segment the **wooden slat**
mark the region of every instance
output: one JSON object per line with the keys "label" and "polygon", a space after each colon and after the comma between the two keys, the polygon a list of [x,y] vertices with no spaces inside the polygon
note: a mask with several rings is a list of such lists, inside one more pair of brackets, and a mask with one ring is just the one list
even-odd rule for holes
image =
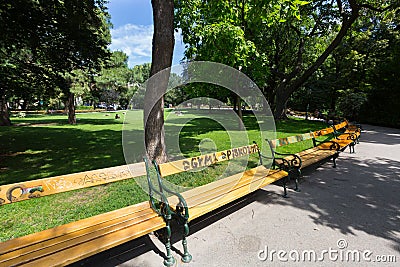
{"label": "wooden slat", "polygon": [[343,128],[347,126],[348,124],[348,122],[346,121],[342,121],[344,122],[334,125],[335,129],[338,130]]}
{"label": "wooden slat", "polygon": [[[188,203],[188,205],[196,205],[199,203],[195,201],[197,201],[201,198],[211,198],[215,195],[223,195],[231,190],[240,183],[243,183],[246,179],[249,181],[258,173],[262,172],[265,177],[268,173],[268,169],[263,166],[258,167],[254,168],[241,173],[236,174],[216,181],[205,185],[193,188],[182,193],[183,196]],[[275,172],[274,170],[270,172]]]}
{"label": "wooden slat", "polygon": [[245,173],[242,177],[237,177],[231,182],[226,185],[214,188],[214,187],[199,194],[199,192],[191,192],[191,196],[187,200],[189,206],[196,206],[203,205],[207,203],[215,201],[229,193],[238,189],[245,186],[249,189],[248,193],[252,192],[259,188],[264,186],[263,184],[268,175],[274,175],[277,171],[275,170],[268,173],[268,171],[264,171],[259,169],[255,172],[253,171]]}
{"label": "wooden slat", "polygon": [[[211,183],[203,186],[191,189],[182,193],[182,195],[187,202],[189,209],[190,221],[208,212],[224,205],[252,192],[288,175],[285,171],[273,170],[268,170],[263,166],[259,166],[243,173],[237,174]],[[169,200],[170,205],[174,206],[178,203],[178,199],[172,196]]]}
{"label": "wooden slat", "polygon": [[104,184],[140,176],[146,175],[145,164],[142,162],[133,164],[95,170],[47,178],[22,182],[0,186],[0,205],[44,196],[78,189],[88,187]]}
{"label": "wooden slat", "polygon": [[[144,202],[132,206],[65,225],[20,238],[1,243],[0,266],[9,266],[33,261],[34,264],[45,263],[47,265],[36,265],[39,266],[50,266],[46,263],[51,261],[56,257],[56,265],[62,265],[76,261],[148,233],[161,228],[165,226],[163,219],[156,214],[150,207],[148,202]],[[55,256],[68,250],[72,254],[66,254],[63,259]],[[97,243],[97,246],[91,247],[90,251],[86,251],[87,247]],[[123,236],[121,232],[129,232],[130,236]],[[18,246],[13,248],[13,244]]]}
{"label": "wooden slat", "polygon": [[303,141],[309,140],[313,138],[314,138],[314,136],[313,132],[309,132],[311,133],[308,133],[292,136],[276,139],[269,141],[270,145],[274,148],[290,144]]}
{"label": "wooden slat", "polygon": [[17,249],[20,249],[27,246],[31,246],[37,243],[43,242],[45,240],[49,240],[55,237],[60,236],[67,234],[104,223],[121,217],[128,216],[144,210],[148,210],[149,206],[149,202],[143,202],[137,204],[116,210],[101,214],[93,216],[89,218],[84,219],[59,226],[46,230],[17,238],[6,241],[0,243],[0,255],[4,254]]}
{"label": "wooden slat", "polygon": [[[301,168],[304,168],[308,166],[318,162],[335,154],[337,150],[330,150],[329,148],[330,144],[326,148],[320,145],[300,152],[295,155],[297,155],[301,158],[302,162],[302,164]],[[295,157],[292,156],[288,156],[284,158],[289,161]]]}
{"label": "wooden slat", "polygon": [[84,243],[79,246],[67,248],[63,250],[53,254],[49,257],[41,258],[23,265],[24,266],[64,266],[91,256],[139,237],[154,231],[161,229],[165,225],[163,219],[160,217],[155,217],[154,219],[146,221],[144,223],[120,230]]}
{"label": "wooden slat", "polygon": [[0,256],[0,263],[2,257],[9,259],[25,257],[30,259],[53,253],[56,251],[64,249],[68,247],[79,245],[79,244],[106,234],[110,232],[117,231],[132,225],[140,223],[158,216],[149,209],[144,211],[119,218],[115,220],[111,220],[94,226],[85,228],[58,236],[54,236],[50,239],[45,239],[40,241],[36,240],[36,244],[16,250],[10,252]]}
{"label": "wooden slat", "polygon": [[[252,187],[251,183],[239,184],[229,192],[222,196],[217,199],[211,200],[190,208],[189,212],[190,216],[189,220],[192,220],[220,207],[240,198],[254,191],[282,178],[287,176],[287,173],[283,171],[279,171],[265,177],[262,173],[255,181],[259,185],[256,187]],[[261,180],[263,181],[260,184],[259,181]]]}
{"label": "wooden slat", "polygon": [[[344,138],[342,139],[332,139],[331,141],[335,142],[339,144],[341,149],[346,147],[354,141],[352,140],[347,138],[348,135],[344,136],[338,138]],[[318,145],[322,149],[329,149],[332,143],[328,142]]]}
{"label": "wooden slat", "polygon": [[231,149],[217,152],[180,160],[170,162],[159,165],[160,172],[163,177],[167,177],[166,176],[196,169],[209,166],[218,162],[229,160],[258,152],[258,148],[256,144],[253,145],[245,146]]}
{"label": "wooden slat", "polygon": [[313,134],[315,137],[322,136],[335,132],[334,131],[332,127],[329,127],[324,129],[318,130],[313,132]]}
{"label": "wooden slat", "polygon": [[334,150],[324,150],[320,149],[322,150],[317,150],[312,153],[306,154],[304,154],[300,156],[302,160],[302,168],[304,168],[313,164],[317,163],[322,160],[334,155],[337,152]]}

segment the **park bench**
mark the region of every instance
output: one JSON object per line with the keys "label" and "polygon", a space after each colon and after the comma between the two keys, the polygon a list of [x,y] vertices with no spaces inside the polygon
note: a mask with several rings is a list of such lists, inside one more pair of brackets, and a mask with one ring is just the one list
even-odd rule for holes
{"label": "park bench", "polygon": [[165,178],[171,175],[198,170],[200,168],[208,169],[223,161],[228,161],[251,155],[255,156],[259,155],[259,149],[256,143],[252,145],[217,152],[196,157],[169,162],[161,164],[153,163],[154,168],[156,172],[156,178],[150,176],[150,164],[147,163],[148,169],[147,173],[151,204],[154,210],[163,216],[166,221],[167,227],[165,242],[167,253],[167,258],[164,263],[167,267],[173,265],[175,261],[171,254],[170,243],[171,231],[169,222],[173,219],[183,227],[182,242],[184,251],[182,261],[187,262],[191,261],[191,256],[188,251],[186,237],[189,232],[188,222],[215,210],[252,192],[287,176],[287,172],[283,170],[271,170],[263,165],[262,158],[258,158],[258,166],[246,170],[231,174],[223,178],[201,186],[186,190],[180,194],[172,188],[165,185]]}
{"label": "park bench", "polygon": [[[165,221],[153,210],[148,201],[116,210],[66,224],[28,235],[16,238],[0,243],[0,266],[64,266],[88,257],[134,239],[165,227]],[[127,165],[80,173],[24,182],[0,187],[0,196],[3,205],[30,199],[91,186],[98,185],[139,176],[146,175],[144,162],[136,164]]]}
{"label": "park bench", "polygon": [[354,125],[350,124],[347,120],[345,120],[341,123],[333,126],[335,138],[339,140],[344,139],[353,141],[353,145],[350,145],[350,149],[353,148],[353,153],[355,152],[354,149],[354,145],[359,143],[359,139],[361,135],[361,126],[359,125]]}
{"label": "park bench", "polygon": [[[355,143],[357,142],[360,135],[360,131],[358,127],[347,127],[349,122],[345,121],[345,122],[327,128],[312,132],[299,135],[282,138],[271,140],[267,140],[273,156],[273,160],[272,167],[288,171],[289,175],[283,180],[284,194],[285,198],[287,195],[287,183],[291,180],[295,180],[295,191],[299,191],[298,184],[298,180],[301,174],[301,169],[320,162],[331,157],[333,161],[333,167],[336,167],[336,160],[339,156],[339,152],[345,150],[348,146],[351,154],[354,149]],[[313,147],[294,154],[288,153],[280,153],[275,150],[280,147],[299,142],[305,141],[307,140],[312,140]],[[322,136],[328,136],[325,140],[321,141],[316,138]],[[338,131],[342,129],[346,130],[342,133]],[[288,164],[291,168],[287,168]]]}

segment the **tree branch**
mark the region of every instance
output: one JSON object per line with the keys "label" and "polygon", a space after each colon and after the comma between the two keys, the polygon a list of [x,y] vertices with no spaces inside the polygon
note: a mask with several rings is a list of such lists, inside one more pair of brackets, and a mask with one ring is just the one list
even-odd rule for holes
{"label": "tree branch", "polygon": [[314,74],[317,69],[321,66],[328,57],[335,49],[339,45],[346,34],[352,25],[356,20],[359,16],[358,10],[358,6],[353,8],[351,16],[347,19],[343,21],[342,26],[338,33],[334,39],[331,43],[325,50],[317,59],[312,66],[311,66],[297,79],[292,82],[288,90],[289,95],[295,91],[299,87],[312,75]]}
{"label": "tree branch", "polygon": [[390,5],[385,8],[383,8],[375,7],[369,4],[360,4],[359,7],[361,8],[365,8],[373,11],[380,12],[384,12],[392,8],[395,5]]}

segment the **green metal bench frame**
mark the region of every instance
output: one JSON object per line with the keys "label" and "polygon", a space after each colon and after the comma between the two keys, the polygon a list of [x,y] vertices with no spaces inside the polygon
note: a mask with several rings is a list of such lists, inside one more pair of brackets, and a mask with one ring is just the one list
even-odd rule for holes
{"label": "green metal bench frame", "polygon": [[[172,232],[170,224],[172,219],[175,219],[179,224],[184,226],[183,227],[182,244],[184,249],[184,253],[181,260],[186,263],[190,262],[192,258],[188,251],[186,238],[189,233],[189,229],[188,222],[189,214],[187,204],[185,200],[182,195],[178,193],[171,190],[164,185],[162,181],[158,165],[156,161],[152,162],[157,174],[158,189],[154,186],[151,180],[150,175],[150,167],[149,160],[144,156],[144,161],[146,166],[147,180],[149,188],[150,205],[156,213],[163,218],[166,224],[166,233],[164,242],[165,244],[167,254],[163,264],[166,266],[171,266],[175,264],[175,260],[171,253],[171,241],[170,241]],[[166,197],[164,192],[174,195],[178,197],[179,201],[178,205],[173,209],[169,206],[168,198]],[[160,195],[161,201],[154,197],[154,194]]]}
{"label": "green metal bench frame", "polygon": [[[300,156],[296,154],[288,153],[281,153],[276,151],[276,148],[294,143],[308,140],[312,140],[314,148],[319,146],[320,144],[331,143],[331,144],[327,149],[337,151],[332,155],[333,163],[333,167],[336,167],[336,160],[339,154],[340,145],[336,142],[331,140],[326,140],[320,141],[316,139],[313,131],[309,133],[293,136],[271,140],[266,140],[268,143],[273,156],[273,167],[287,171],[290,174],[283,181],[284,193],[283,197],[287,197],[287,184],[290,180],[294,180],[295,184],[294,190],[298,192],[300,191],[298,184],[299,179],[301,176],[302,160]],[[319,148],[323,150],[326,150],[326,148]],[[260,155],[264,158],[266,156]]]}
{"label": "green metal bench frame", "polygon": [[349,144],[349,149],[350,153],[355,153],[355,144],[359,144],[359,140],[361,136],[361,125],[351,125],[346,119],[345,121],[339,124],[335,125],[332,126],[334,130],[334,137],[338,140],[344,140],[342,139],[348,140],[352,140],[353,142]]}
{"label": "green metal bench frame", "polygon": [[[183,226],[182,244],[183,246],[184,252],[181,260],[186,263],[191,261],[192,257],[188,251],[187,244],[187,237],[189,233],[189,227],[188,223],[189,215],[188,207],[186,202],[182,195],[166,187],[163,182],[159,166],[155,161],[151,162],[157,174],[157,186],[154,185],[150,176],[150,165],[149,161],[145,156],[144,161],[146,165],[147,179],[149,187],[149,193],[151,206],[164,220],[166,224],[166,232],[165,245],[167,253],[167,258],[164,262],[164,266],[171,266],[175,264],[175,260],[171,253],[171,229],[170,225],[173,218],[179,225]],[[165,193],[175,196],[179,199],[179,203],[174,208],[169,204],[168,199]],[[256,142],[252,143],[257,146],[257,153],[259,156],[259,164],[263,165],[262,157],[267,158],[261,154],[260,150]],[[290,163],[286,162],[281,166],[285,170],[290,170]],[[160,196],[160,200],[154,197],[154,193]],[[206,166],[208,167],[218,162],[214,162]],[[230,160],[228,155],[224,160]]]}

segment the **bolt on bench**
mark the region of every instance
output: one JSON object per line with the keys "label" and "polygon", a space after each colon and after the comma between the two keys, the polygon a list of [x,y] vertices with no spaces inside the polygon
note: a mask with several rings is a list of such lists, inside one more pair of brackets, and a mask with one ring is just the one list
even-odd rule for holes
{"label": "bolt on bench", "polygon": [[171,254],[171,247],[170,240],[171,234],[170,221],[175,220],[183,227],[182,242],[184,251],[182,261],[187,262],[191,261],[191,256],[188,251],[186,237],[189,232],[188,222],[242,197],[252,192],[287,176],[287,172],[283,170],[270,170],[262,164],[261,158],[258,159],[258,166],[251,168],[247,170],[243,169],[236,172],[234,170],[225,177],[216,181],[178,193],[166,184],[165,178],[171,175],[186,172],[195,171],[201,168],[211,168],[216,164],[222,162],[259,154],[259,149],[257,144],[241,147],[213,153],[187,159],[174,161],[158,165],[153,161],[153,165],[156,172],[156,178],[152,178],[150,172],[150,165],[146,159],[145,161],[147,165],[148,181],[151,205],[155,211],[163,217],[167,226],[166,240],[167,258],[164,262],[165,266],[170,266],[174,264],[175,260]]}

